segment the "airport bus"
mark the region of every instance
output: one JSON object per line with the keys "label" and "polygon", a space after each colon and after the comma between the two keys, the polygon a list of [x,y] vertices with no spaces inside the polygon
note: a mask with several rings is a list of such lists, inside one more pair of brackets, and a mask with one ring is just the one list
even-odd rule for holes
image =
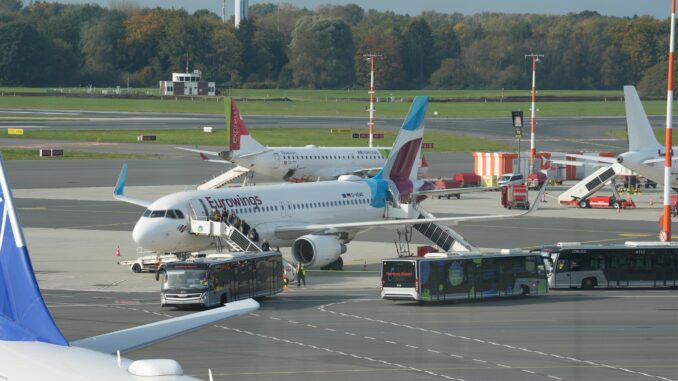
{"label": "airport bus", "polygon": [[672,242],[627,242],[623,244],[597,245],[585,245],[577,243],[561,243],[557,245],[545,247],[542,251],[542,255],[550,259],[552,269],[549,273],[549,287],[554,288],[577,288],[590,289],[595,287],[606,288],[649,287],[676,287],[678,283],[678,243]]}
{"label": "airport bus", "polygon": [[284,270],[282,257],[279,252],[253,252],[249,253],[234,254],[231,258],[201,258],[193,260],[172,262],[165,265],[161,287],[161,306],[195,306],[208,307],[219,306],[229,302],[250,298],[261,298],[274,295],[282,291],[284,286],[283,281]]}
{"label": "airport bus", "polygon": [[544,261],[540,254],[524,252],[505,252],[492,254],[460,254],[430,253],[422,257],[407,257],[382,260],[382,298],[390,300],[413,300],[423,302],[432,302],[480,299],[511,296],[544,294],[548,293],[547,274]]}

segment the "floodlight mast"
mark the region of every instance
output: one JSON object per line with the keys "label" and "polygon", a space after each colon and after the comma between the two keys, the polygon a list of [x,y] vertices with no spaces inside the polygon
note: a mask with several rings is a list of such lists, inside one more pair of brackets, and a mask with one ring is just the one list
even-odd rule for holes
{"label": "floodlight mast", "polygon": [[373,147],[374,120],[374,114],[375,110],[374,105],[374,79],[375,61],[376,57],[381,57],[381,54],[376,54],[371,53],[362,55],[370,62],[370,92],[369,90],[370,98],[370,106],[369,113],[370,111],[369,122],[369,148]]}
{"label": "floodlight mast", "polygon": [[665,160],[664,181],[662,231],[659,238],[664,241],[671,241],[671,187],[672,153],[672,128],[673,94],[673,81],[675,37],[675,24],[676,0],[672,0],[671,22],[670,35],[670,45],[668,67],[667,105],[665,143]]}
{"label": "floodlight mast", "polygon": [[541,57],[545,56],[542,54],[527,54],[524,58],[530,57],[532,61],[532,80],[531,103],[531,123],[530,146],[530,169],[529,173],[534,172],[534,165],[536,153],[535,142],[535,124],[536,110],[535,106],[536,98],[536,69],[537,63]]}

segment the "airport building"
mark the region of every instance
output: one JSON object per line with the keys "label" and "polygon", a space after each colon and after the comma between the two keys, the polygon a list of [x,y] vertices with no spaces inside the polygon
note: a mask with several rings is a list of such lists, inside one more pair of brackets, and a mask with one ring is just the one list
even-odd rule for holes
{"label": "airport building", "polygon": [[241,21],[248,19],[248,0],[235,0],[234,19],[235,28],[239,27]]}
{"label": "airport building", "polygon": [[172,73],[172,81],[160,81],[160,95],[189,95],[212,96],[216,96],[216,89],[215,82],[201,81],[201,71],[195,69],[192,73]]}

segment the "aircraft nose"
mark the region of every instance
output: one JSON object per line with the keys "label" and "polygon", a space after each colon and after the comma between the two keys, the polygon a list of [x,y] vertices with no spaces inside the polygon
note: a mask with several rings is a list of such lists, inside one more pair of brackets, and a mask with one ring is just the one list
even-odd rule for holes
{"label": "aircraft nose", "polygon": [[151,225],[147,222],[142,219],[138,221],[133,230],[132,235],[134,242],[139,246],[146,248],[152,248],[154,243],[151,237]]}

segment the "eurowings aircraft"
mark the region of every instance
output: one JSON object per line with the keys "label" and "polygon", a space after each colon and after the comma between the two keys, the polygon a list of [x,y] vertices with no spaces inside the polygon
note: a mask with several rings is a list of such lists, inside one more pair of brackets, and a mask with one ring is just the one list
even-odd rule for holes
{"label": "eurowings aircraft", "polygon": [[232,303],[224,307],[76,341],[70,343],[63,335],[50,314],[42,297],[36,281],[4,168],[0,157],[0,374],[0,380],[41,380],[60,381],[65,380],[130,381],[143,379],[150,381],[170,380],[183,381],[198,380],[193,377],[185,376],[181,367],[175,360],[141,360],[133,361],[120,357],[120,353],[137,349],[219,321],[228,317],[245,314],[257,309],[259,304],[252,300]]}
{"label": "eurowings aircraft", "polygon": [[[214,244],[212,238],[190,234],[186,225],[191,223],[185,218],[205,218],[213,207],[218,210],[228,209],[257,230],[261,238],[267,240],[272,246],[291,247],[295,260],[309,267],[322,267],[340,259],[340,255],[346,251],[346,246],[358,233],[375,227],[412,225],[430,222],[450,222],[511,218],[519,215],[503,215],[436,218],[420,218],[422,212],[418,204],[425,196],[459,192],[459,189],[435,190],[431,182],[417,179],[417,158],[420,153],[424,129],[424,121],[428,103],[428,97],[416,97],[393,146],[391,153],[382,170],[373,178],[365,179],[354,176],[344,176],[335,181],[258,186],[253,187],[187,191],[167,195],[153,202],[138,200],[124,195],[126,167],[124,165],[114,192],[115,199],[143,206],[147,209],[134,227],[133,239],[139,246],[159,252],[182,252],[206,249]],[[533,212],[542,197],[537,197],[532,209],[522,214]]]}
{"label": "eurowings aircraft", "polygon": [[[363,147],[319,147],[315,145],[310,145],[303,147],[266,147],[253,138],[249,132],[235,102],[230,100],[229,130],[230,136],[229,150],[220,152],[181,147],[179,149],[200,153],[203,160],[225,164],[232,163],[238,165],[229,171],[238,176],[246,172],[256,173],[287,181],[294,179],[318,179],[322,180],[335,179],[342,175],[354,174],[363,176],[367,175],[372,176],[377,173],[383,165],[388,154],[388,149],[383,149]],[[209,159],[203,155],[218,156],[221,160]]]}
{"label": "eurowings aircraft", "polygon": [[[567,155],[569,156],[595,162],[610,164],[619,163],[624,167],[637,173],[657,183],[664,183],[665,146],[658,142],[637,92],[634,86],[625,86],[624,90],[629,150],[619,155],[615,158],[583,155]],[[672,189],[678,189],[678,181],[677,170],[675,162],[678,158],[673,158],[674,162],[672,166]],[[676,148],[672,147],[673,152],[676,152]]]}

